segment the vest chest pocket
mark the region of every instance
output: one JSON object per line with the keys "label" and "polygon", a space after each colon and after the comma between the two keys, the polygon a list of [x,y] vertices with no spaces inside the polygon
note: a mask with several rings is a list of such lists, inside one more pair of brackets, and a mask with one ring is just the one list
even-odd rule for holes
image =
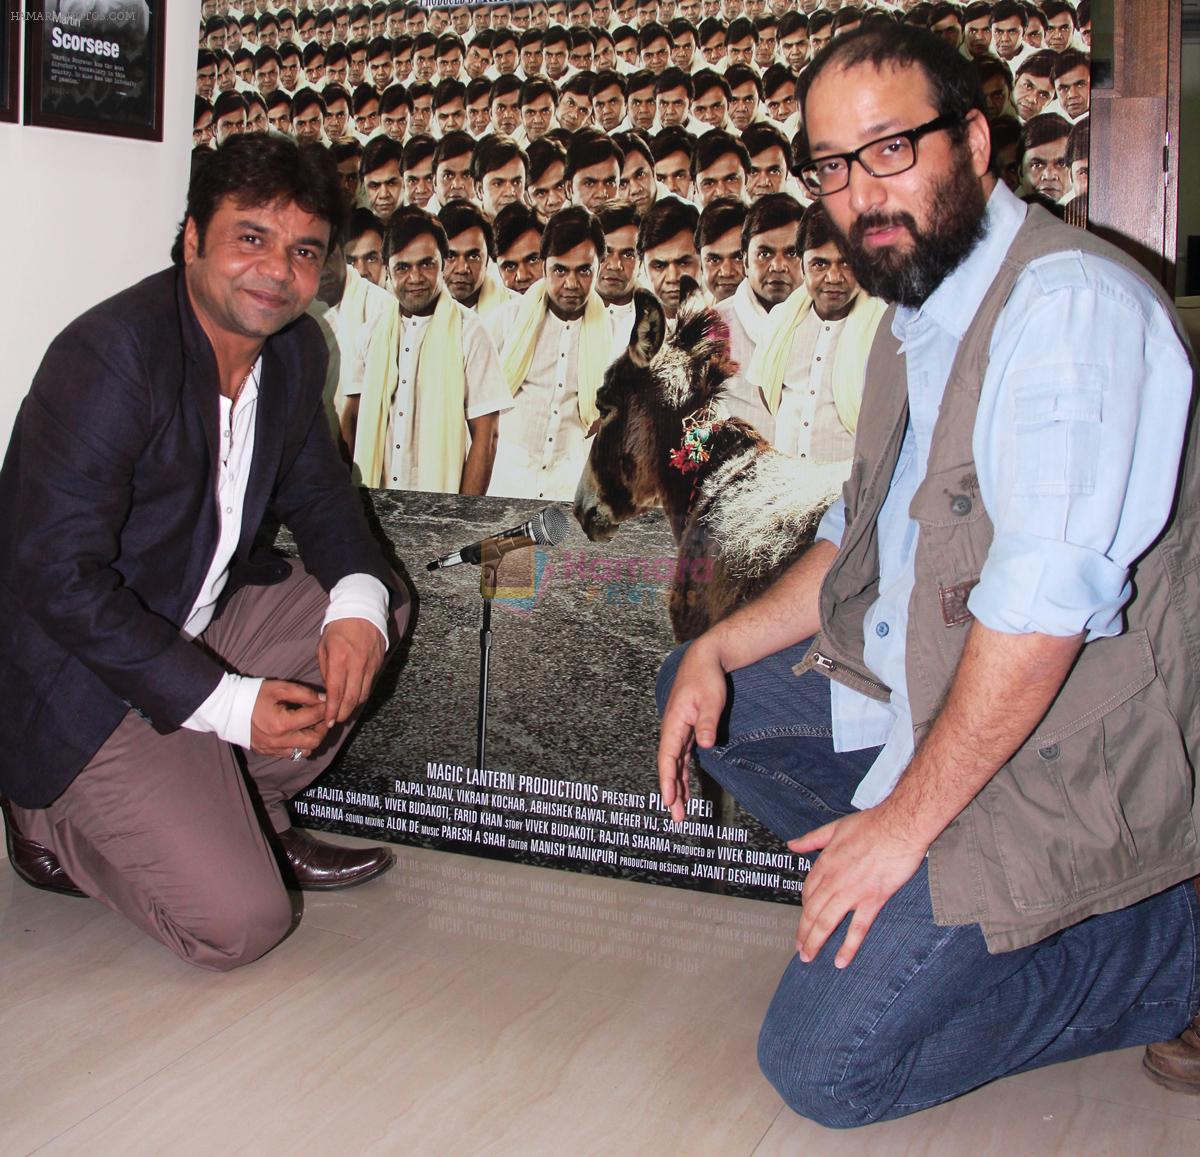
{"label": "vest chest pocket", "polygon": [[1063,371],[1050,382],[1044,377],[1014,387],[1015,421],[1014,493],[1024,495],[1090,494],[1095,489],[1103,405],[1104,373],[1100,367],[1070,365],[1050,368]]}
{"label": "vest chest pocket", "polygon": [[978,481],[973,461],[957,466],[930,472],[915,494],[908,512],[919,524],[920,543],[918,548],[916,579],[920,596],[935,598],[942,623],[949,627],[965,625],[973,618],[966,605],[970,591],[978,581],[992,536],[992,529],[980,496]]}

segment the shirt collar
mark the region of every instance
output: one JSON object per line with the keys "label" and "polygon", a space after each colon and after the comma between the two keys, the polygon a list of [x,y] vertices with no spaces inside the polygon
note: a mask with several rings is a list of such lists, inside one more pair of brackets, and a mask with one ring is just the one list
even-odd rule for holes
{"label": "shirt collar", "polygon": [[903,342],[911,326],[926,318],[959,341],[964,336],[1025,218],[1027,206],[1012,193],[1002,181],[998,180],[985,209],[984,235],[960,265],[948,276],[919,308],[898,307],[893,323],[893,334]]}

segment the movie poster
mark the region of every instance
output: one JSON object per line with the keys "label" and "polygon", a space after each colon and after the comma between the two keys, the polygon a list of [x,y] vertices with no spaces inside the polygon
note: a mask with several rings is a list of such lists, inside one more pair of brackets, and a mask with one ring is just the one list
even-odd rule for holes
{"label": "movie poster", "polygon": [[[727,560],[681,551],[681,516],[669,503],[587,536],[573,499],[596,487],[639,487],[636,472],[688,469],[708,456],[705,430],[713,412],[653,439],[634,437],[602,462],[593,453],[605,369],[622,358],[634,333],[634,305],[625,292],[567,322],[544,305],[546,267],[520,251],[533,245],[545,224],[498,239],[507,204],[535,213],[547,188],[567,202],[586,195],[553,166],[539,163],[514,197],[488,202],[487,177],[471,170],[460,194],[481,207],[496,232],[478,240],[452,199],[440,201],[437,143],[465,125],[476,141],[459,165],[466,172],[502,122],[524,159],[555,143],[565,157],[581,130],[600,123],[598,99],[579,126],[565,97],[588,91],[576,78],[606,68],[634,87],[643,60],[613,17],[609,32],[568,27],[567,47],[585,55],[546,90],[513,88],[494,65],[527,29],[513,29],[514,5],[441,6],[408,26],[375,29],[356,60],[354,29],[339,52],[336,21],[316,14],[286,103],[271,88],[260,100],[275,127],[313,132],[310,100],[301,91],[314,86],[329,98],[323,137],[349,176],[359,221],[313,309],[332,353],[327,387],[331,427],[341,437],[365,502],[415,597],[414,628],[367,709],[356,735],[332,769],[293,803],[304,826],[594,874],[797,902],[808,866],[720,792],[694,781],[690,814],[673,824],[656,796],[656,674],[678,638],[689,638],[680,606],[707,606]],[[1075,223],[1086,222],[1088,29],[996,5],[996,18],[964,21],[964,9],[932,28],[977,62],[999,179]],[[768,331],[757,314],[803,320],[819,312],[818,290],[805,281],[778,302],[752,302],[693,267],[706,301],[732,336],[722,364],[729,376],[728,414],[752,419],[771,445],[790,460],[774,493],[728,531],[752,554],[768,531],[756,514],[802,491],[809,535],[848,469],[853,435],[813,442],[804,408],[788,409],[796,360],[821,361],[820,345],[805,346],[801,359],[783,323]],[[702,81],[701,44],[666,36],[674,61],[681,45],[696,60],[677,60],[691,80],[683,88],[717,94],[737,89],[753,69],[763,92],[795,93],[784,52],[796,52],[794,24],[740,24],[742,2],[727,4],[726,30],[760,44],[786,30],[741,72],[727,61],[718,74],[740,83]],[[429,208],[447,223],[451,256],[439,265],[444,306],[411,318],[395,308],[429,278],[437,255],[387,265],[384,222],[403,200]],[[685,122],[688,150],[715,126],[739,140],[785,141],[789,153],[768,192],[791,194],[799,217],[809,201],[795,171],[798,114],[788,105],[772,110],[764,98],[738,127],[725,107]],[[562,541],[512,551],[493,575],[472,564],[429,570],[427,565],[553,508],[566,516]],[[867,351],[884,306],[844,286],[831,301],[845,322],[831,412],[856,374],[861,387]],[[653,148],[659,110],[640,128],[628,110],[608,135],[637,152],[628,133],[643,139],[653,167],[646,202],[696,205],[707,198],[699,187],[675,183],[666,150]],[[205,134],[219,148],[221,59],[200,60],[211,68]],[[804,52],[833,34],[834,13],[802,3],[807,13]],[[403,152],[395,167],[366,172],[361,158],[391,134]],[[618,162],[601,213],[633,198],[632,167]],[[626,291],[659,286],[645,256],[629,264]],[[245,97],[261,60],[230,54]],[[451,30],[461,37],[463,52],[430,41]],[[477,759],[480,711],[486,708],[486,749]],[[752,203],[762,187],[741,189],[734,199]],[[664,345],[673,348],[675,316],[667,317]],[[489,653],[486,695],[481,695],[483,648]],[[398,46],[386,63],[379,34]],[[541,122],[533,114],[546,91],[551,94]],[[449,308],[449,297],[464,302],[465,318]]]}

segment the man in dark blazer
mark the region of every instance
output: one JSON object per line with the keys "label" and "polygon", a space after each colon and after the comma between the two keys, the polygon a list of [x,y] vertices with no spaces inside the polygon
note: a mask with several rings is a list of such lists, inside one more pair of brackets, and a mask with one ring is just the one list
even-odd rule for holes
{"label": "man in dark blazer", "polygon": [[[284,803],[329,764],[407,619],[408,597],[368,531],[358,497],[332,443],[321,402],[328,353],[318,327],[306,314],[343,213],[335,167],[322,150],[256,134],[235,139],[196,171],[170,268],[82,314],[53,341],[18,415],[0,477],[0,781],[12,867],[33,885],[94,896],[197,966],[224,970],[254,960],[285,936],[293,919],[284,883],[326,888],[364,882],[392,866],[388,850],[336,847],[292,828]],[[291,528],[299,561],[255,550],[255,539],[269,510]]]}

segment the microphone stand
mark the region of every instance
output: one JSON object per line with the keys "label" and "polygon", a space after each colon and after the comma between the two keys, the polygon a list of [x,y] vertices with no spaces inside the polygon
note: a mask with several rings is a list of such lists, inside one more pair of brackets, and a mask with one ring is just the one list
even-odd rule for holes
{"label": "microphone stand", "polygon": [[485,767],[485,757],[487,722],[487,710],[492,632],[491,627],[492,605],[497,590],[497,573],[501,552],[494,546],[485,549],[480,565],[480,593],[482,601],[482,625],[479,633],[480,645],[480,669],[477,726],[476,766],[481,772]]}

